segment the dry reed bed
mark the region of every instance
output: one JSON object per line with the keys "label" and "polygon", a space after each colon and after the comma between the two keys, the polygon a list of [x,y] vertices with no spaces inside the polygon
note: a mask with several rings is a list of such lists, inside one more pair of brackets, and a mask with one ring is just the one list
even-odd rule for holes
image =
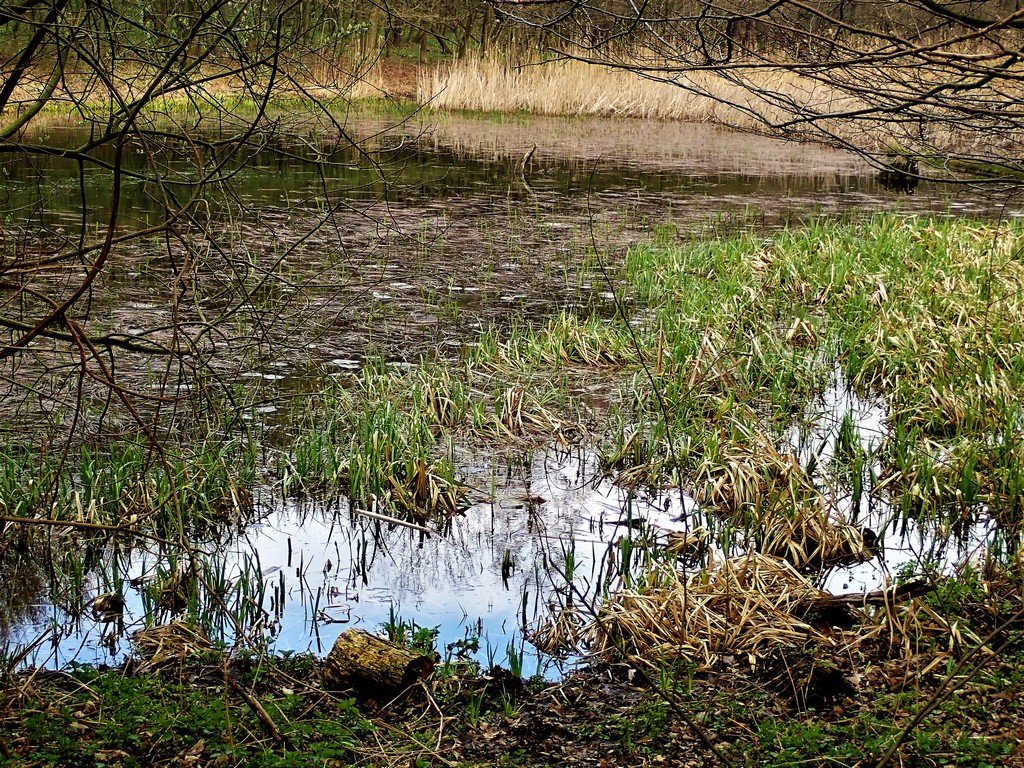
{"label": "dry reed bed", "polygon": [[[439,109],[460,109],[490,112],[526,112],[545,115],[614,116],[721,123],[753,130],[764,127],[764,122],[751,115],[762,114],[769,123],[786,119],[790,114],[725,77],[707,73],[695,73],[680,79],[680,85],[646,79],[632,72],[575,61],[562,61],[515,66],[501,60],[470,58],[421,73],[418,94],[419,101]],[[812,104],[820,108],[840,107],[832,93],[812,81],[784,72],[758,72],[751,75],[758,87],[792,98],[797,104]]]}
{"label": "dry reed bed", "polygon": [[814,586],[785,559],[751,552],[719,562],[712,560],[706,568],[688,573],[664,562],[646,571],[641,581],[613,593],[585,623],[570,609],[567,616],[558,616],[539,633],[540,640],[556,648],[561,643],[582,645],[598,657],[611,661],[630,659],[648,665],[682,660],[713,668],[728,656],[739,657],[754,666],[781,653],[828,647],[830,653],[848,654],[872,638],[881,639],[891,651],[908,658],[920,652],[925,637],[941,643],[923,672],[933,669],[954,652],[980,640],[970,629],[946,617],[919,599],[874,608],[850,609],[859,626],[847,630],[813,620],[814,612],[830,595]]}
{"label": "dry reed bed", "polygon": [[865,541],[865,530],[848,524],[809,474],[791,454],[782,454],[763,431],[753,430],[749,444],[729,444],[723,457],[702,462],[690,484],[694,497],[707,510],[747,531],[760,553],[781,558],[798,568],[818,567],[842,562],[870,559],[874,554],[871,547],[873,540]]}
{"label": "dry reed bed", "polygon": [[796,615],[800,607],[820,598],[822,594],[785,560],[764,555],[752,554],[729,559],[688,576],[673,566],[658,566],[647,572],[639,585],[618,591],[609,598],[581,632],[590,650],[604,658],[636,657],[656,661],[693,659],[712,666],[724,653],[756,657],[779,645],[802,647],[811,641],[831,643],[832,639]]}
{"label": "dry reed bed", "polygon": [[[634,71],[573,60],[558,60],[515,65],[492,56],[487,58],[471,57],[422,72],[418,81],[418,101],[438,109],[521,112],[545,115],[613,116],[714,123],[750,132],[777,132],[813,140],[824,139],[877,152],[892,150],[931,153],[964,152],[971,156],[986,157],[994,147],[982,128],[962,126],[936,106],[936,121],[925,130],[918,122],[862,117],[852,120],[842,116],[870,110],[870,105],[837,87],[781,66],[734,67],[720,72],[700,71],[667,75],[658,71],[659,62],[642,59],[624,64],[640,71],[645,63],[652,68],[648,78]],[[974,97],[985,99],[988,92],[980,87]],[[879,88],[891,88],[891,82],[879,80]],[[1009,144],[998,152],[1013,152]]]}
{"label": "dry reed bed", "polygon": [[211,654],[214,650],[214,646],[201,628],[181,620],[174,620],[167,624],[149,627],[136,631],[132,636],[132,645],[138,658],[133,666],[134,671],[140,674],[172,668],[183,669],[189,659],[193,659]]}

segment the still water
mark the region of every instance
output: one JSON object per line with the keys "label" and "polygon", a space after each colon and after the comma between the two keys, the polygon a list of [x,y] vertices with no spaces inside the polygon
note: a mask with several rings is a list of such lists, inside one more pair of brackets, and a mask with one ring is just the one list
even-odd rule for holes
{"label": "still water", "polygon": [[[375,121],[351,126],[356,135],[368,137],[360,150],[332,146],[329,165],[267,154],[231,181],[229,199],[206,201],[211,212],[242,204],[236,240],[261,256],[285,252],[304,282],[293,289],[317,331],[297,340],[281,339],[258,366],[247,367],[223,348],[210,354],[236,375],[300,388],[313,370],[351,376],[370,352],[407,365],[427,351],[461,348],[487,326],[579,307],[608,308],[611,288],[574,266],[593,249],[609,256],[667,226],[681,237],[744,230],[765,231],[817,215],[859,217],[890,210],[987,216],[1018,215],[1011,200],[923,182],[910,197],[881,188],[872,169],[855,156],[815,147],[735,134],[710,126],[622,120],[535,119],[506,122],[444,117],[397,124]],[[344,500],[295,501],[265,490],[257,496],[258,520],[211,549],[209,556],[227,588],[261,617],[247,633],[266,637],[274,650],[325,653],[339,632],[354,625],[377,631],[385,623],[436,629],[441,655],[464,651],[483,664],[506,663],[511,653],[522,659],[524,673],[557,674],[559,668],[524,639],[551,607],[565,602],[567,560],[575,575],[573,591],[592,597],[606,584],[605,564],[621,537],[691,529],[704,523],[699,507],[678,489],[638,496],[603,478],[589,451],[552,449],[514,457],[472,456],[465,460],[473,503],[443,535],[388,525],[353,513]],[[127,601],[122,623],[62,614],[41,589],[27,596],[23,614],[7,631],[8,647],[26,646],[43,636],[25,662],[50,667],[73,662],[116,663],[130,651],[127,638],[146,616],[145,588],[159,566],[156,556],[141,549],[115,559],[87,578],[89,599],[121,583]],[[9,156],[0,160],[0,207],[8,236],[35,228],[53,237],[71,237],[105,221],[106,174],[78,176],[75,166],[52,158]],[[865,509],[859,520],[883,535],[881,557],[819,575],[820,585],[837,593],[878,588],[899,566],[926,558],[950,565],[970,555],[989,535],[982,527],[951,543],[909,526],[894,527],[886,508]],[[114,261],[101,311],[104,321],[127,328],[158,328],[167,321],[164,243],[136,242]],[[798,456],[809,444],[821,457],[837,424],[850,413],[865,444],[884,431],[884,408],[855,398],[837,381],[811,431],[787,437]],[[165,204],[149,182],[129,182],[122,206],[121,229],[142,228],[162,220]],[[167,156],[168,173],[189,180],[187,157]],[[273,403],[251,410],[249,418],[274,420]],[[75,143],[74,129],[53,128],[56,139]]]}

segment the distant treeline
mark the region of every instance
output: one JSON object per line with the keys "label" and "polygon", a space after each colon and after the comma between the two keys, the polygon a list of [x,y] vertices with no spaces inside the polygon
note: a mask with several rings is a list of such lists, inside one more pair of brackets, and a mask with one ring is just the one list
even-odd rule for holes
{"label": "distant treeline", "polygon": [[[364,55],[401,53],[422,58],[438,55],[460,57],[471,51],[486,52],[489,47],[529,44],[530,30],[511,24],[507,15],[489,4],[477,1],[376,3],[315,0],[254,0],[250,2],[195,0],[28,0],[19,5],[0,7],[0,49],[5,70],[16,66],[19,55],[33,45],[32,40],[41,28],[64,27],[63,40],[69,49],[85,46],[99,54],[96,43],[109,51],[110,45],[146,45],[186,38],[195,27],[205,30],[191,44],[200,51],[203,36],[218,23],[232,26],[237,45],[251,53],[274,45],[327,47],[344,46],[346,50]],[[50,32],[48,42],[57,38]]]}
{"label": "distant treeline", "polygon": [[[89,36],[102,44],[118,37],[143,43],[150,38],[171,41],[185,37],[198,21],[218,18],[235,28],[237,44],[250,53],[283,43],[362,55],[401,54],[415,58],[462,57],[469,53],[530,54],[570,43],[586,49],[671,49],[697,64],[730,61],[747,54],[788,49],[797,58],[827,57],[867,32],[877,44],[879,35],[891,34],[905,41],[909,35],[923,40],[951,24],[978,29],[990,24],[1013,34],[1023,31],[1021,0],[966,0],[953,3],[931,0],[664,0],[640,4],[622,0],[529,3],[524,0],[491,1],[471,0],[251,0],[26,0],[0,9],[0,45],[9,69],[41,24],[65,24],[67,43],[83,44]],[[201,36],[191,44],[201,49]]]}

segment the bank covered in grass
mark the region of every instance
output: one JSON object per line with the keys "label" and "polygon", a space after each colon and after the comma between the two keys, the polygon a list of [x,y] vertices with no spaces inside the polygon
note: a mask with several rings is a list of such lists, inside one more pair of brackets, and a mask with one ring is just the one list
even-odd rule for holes
{"label": "bank covered in grass", "polygon": [[[539,326],[523,325],[485,337],[469,354],[471,370],[528,373],[548,386],[557,381],[570,400],[582,379],[607,381],[608,398],[586,427],[600,449],[605,466],[624,482],[642,485],[681,484],[705,505],[745,517],[779,503],[819,504],[828,487],[854,496],[854,506],[882,496],[902,515],[961,522],[981,512],[1013,528],[1021,521],[1021,343],[1022,231],[1018,225],[882,216],[863,224],[818,223],[764,237],[754,235],[678,245],[672,232],[662,232],[654,242],[630,249],[622,265],[615,318],[564,316]],[[884,420],[867,436],[850,411],[827,401],[839,391],[852,393],[884,409]],[[793,443],[819,439],[810,452]],[[833,475],[838,485],[819,481]]]}
{"label": "bank covered in grass", "polygon": [[826,223],[782,232],[770,241],[754,237],[705,243],[694,247],[647,246],[632,250],[625,265],[635,300],[650,313],[640,325],[647,370],[631,384],[619,418],[631,424],[611,437],[608,462],[648,480],[676,469],[691,479],[703,499],[735,509],[772,500],[772,466],[782,432],[810,421],[821,411],[821,399],[836,382],[885,405],[884,437],[868,460],[845,424],[833,460],[839,471],[874,464],[870,479],[905,514],[932,514],[956,518],[980,509],[1012,525],[1020,522],[1020,443],[1022,241],[1019,227],[886,216],[855,226]]}

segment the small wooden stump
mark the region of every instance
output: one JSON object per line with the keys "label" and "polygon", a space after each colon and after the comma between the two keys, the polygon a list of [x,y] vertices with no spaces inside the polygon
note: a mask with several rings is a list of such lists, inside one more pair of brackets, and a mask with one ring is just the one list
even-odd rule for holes
{"label": "small wooden stump", "polygon": [[432,657],[415,652],[358,629],[348,629],[339,636],[324,662],[323,679],[325,688],[332,690],[349,689],[371,696],[375,694],[391,695],[408,687],[417,681],[430,676],[434,667],[434,661]]}

